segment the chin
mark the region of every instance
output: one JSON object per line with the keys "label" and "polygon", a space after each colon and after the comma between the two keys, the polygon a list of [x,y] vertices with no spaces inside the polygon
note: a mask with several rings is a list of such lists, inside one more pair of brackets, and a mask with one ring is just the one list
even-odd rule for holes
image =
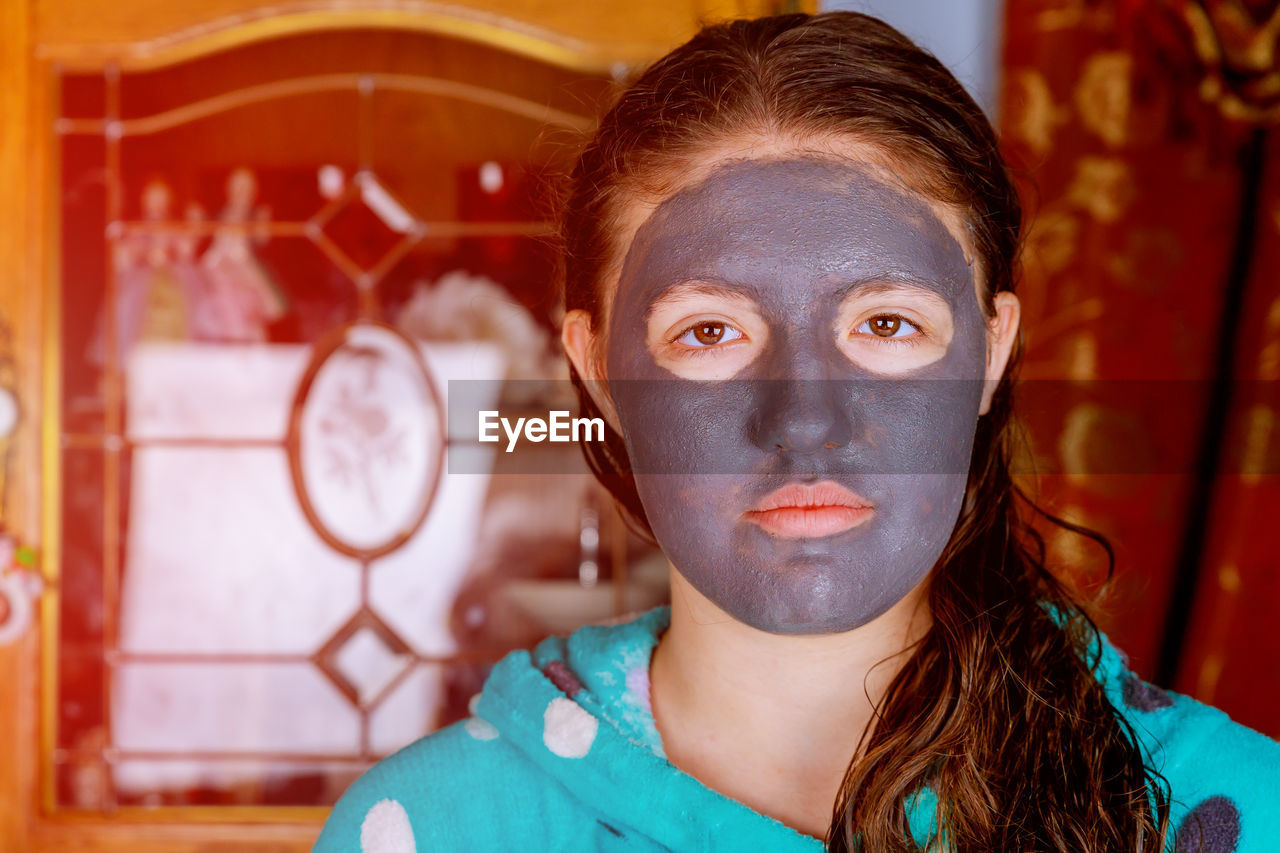
{"label": "chin", "polygon": [[782,585],[774,590],[770,600],[748,602],[744,613],[734,615],[741,621],[765,632],[783,635],[804,635],[837,634],[853,630],[873,621],[892,607],[897,600],[871,600],[855,595],[823,595],[824,590],[833,591],[832,577],[823,574],[808,583]]}
{"label": "chin", "polygon": [[757,629],[771,634],[793,636],[838,634],[853,630],[869,621],[855,620],[851,621],[842,615],[836,616],[825,612],[809,614],[792,614],[785,617],[762,617],[751,621],[743,620]]}

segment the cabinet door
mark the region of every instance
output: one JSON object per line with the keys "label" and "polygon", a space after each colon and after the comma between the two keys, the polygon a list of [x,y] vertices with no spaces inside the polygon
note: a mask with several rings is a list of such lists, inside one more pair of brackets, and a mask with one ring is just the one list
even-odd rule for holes
{"label": "cabinet door", "polygon": [[459,718],[496,657],[545,633],[660,602],[664,589],[626,570],[645,554],[627,538],[572,447],[508,458],[457,438],[443,416],[445,395],[462,388],[474,403],[546,410],[565,406],[555,358],[549,188],[625,71],[689,35],[701,17],[772,10],[673,3],[612,18],[597,5],[514,3],[449,13],[313,9],[280,18],[239,0],[186,4],[129,0],[86,12],[79,1],[3,4],[6,118],[0,172],[10,186],[0,238],[0,307],[12,333],[0,343],[0,377],[22,401],[22,419],[10,440],[4,523],[14,538],[35,548],[44,582],[30,631],[0,647],[0,839],[5,850],[260,851],[308,849],[331,802],[366,765],[418,736]]}

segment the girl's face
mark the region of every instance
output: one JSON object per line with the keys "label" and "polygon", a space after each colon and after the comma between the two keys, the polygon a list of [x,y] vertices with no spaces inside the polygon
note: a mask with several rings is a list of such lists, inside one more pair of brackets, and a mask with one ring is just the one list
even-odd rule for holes
{"label": "girl's face", "polygon": [[[602,346],[605,376],[645,511],[659,543],[677,570],[703,595],[742,622],[773,633],[825,633],[851,630],[877,617],[920,585],[950,538],[963,501],[977,418],[988,402],[990,328],[979,305],[974,270],[963,247],[930,204],[870,164],[841,157],[792,154],[783,158],[726,161],[658,206],[639,227],[623,260]],[[993,369],[998,379],[1008,353],[1006,346]]]}

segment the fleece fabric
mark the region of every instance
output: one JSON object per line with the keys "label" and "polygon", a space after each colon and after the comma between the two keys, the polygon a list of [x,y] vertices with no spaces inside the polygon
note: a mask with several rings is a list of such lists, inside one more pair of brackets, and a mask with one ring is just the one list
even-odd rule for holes
{"label": "fleece fabric", "polygon": [[[823,844],[708,788],[666,761],[649,704],[649,663],[656,643],[669,622],[669,609],[663,606],[622,625],[582,627],[567,638],[549,637],[532,651],[514,651],[496,665],[465,720],[422,739],[378,763],[354,783],[335,806],[314,849],[315,853],[417,853],[482,850],[599,851],[822,851]],[[1280,743],[1231,721],[1224,712],[1141,681],[1128,668],[1125,657],[1103,636],[1091,662],[1111,701],[1133,725],[1149,761],[1171,784],[1174,853],[1267,853],[1280,849]],[[906,805],[913,834],[922,847],[932,840],[936,799],[926,787]]]}

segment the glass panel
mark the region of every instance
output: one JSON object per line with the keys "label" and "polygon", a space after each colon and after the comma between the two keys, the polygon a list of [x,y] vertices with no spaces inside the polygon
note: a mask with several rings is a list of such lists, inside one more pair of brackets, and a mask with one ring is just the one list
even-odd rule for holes
{"label": "glass panel", "polygon": [[100,750],[105,743],[104,689],[103,530],[103,489],[104,453],[95,449],[74,449],[63,452],[62,469],[64,480],[60,591],[58,675],[62,686],[57,709],[59,747],[66,749]]}
{"label": "glass panel", "polygon": [[[155,752],[203,753],[208,752],[323,755],[360,753],[360,717],[322,673],[305,661],[298,663],[192,662],[172,663],[125,662],[113,669],[113,746],[123,754]],[[153,787],[181,787],[195,780],[199,760],[186,765],[172,763],[163,781],[117,775],[117,788],[125,793]]]}
{"label": "glass panel", "polygon": [[299,510],[281,449],[158,446],[140,448],[134,452],[132,503],[124,576],[120,591],[119,644],[122,651],[146,653],[289,653],[305,655],[313,652],[350,617],[359,602],[360,564],[324,546]]}
{"label": "glass panel", "polygon": [[61,115],[66,118],[100,118],[105,112],[105,80],[99,75],[66,75],[61,80]]}
{"label": "glass panel", "polygon": [[572,405],[554,335],[555,298],[546,175],[564,167],[575,134],[611,85],[477,45],[420,34],[348,31],[291,37],[214,54],[175,66],[120,76],[74,75],[63,79],[61,244],[62,376],[63,481],[55,752],[47,762],[56,799],[64,807],[331,803],[365,766],[426,733],[463,718],[494,660],[549,633],[661,602],[663,571],[642,571],[647,549],[627,537],[573,445],[525,446],[510,454],[468,439],[452,449],[442,426],[450,381],[474,383],[469,403],[533,410]]}
{"label": "glass panel", "polygon": [[96,434],[102,432],[105,409],[104,368],[105,355],[104,336],[106,330],[101,321],[106,273],[106,246],[104,240],[107,190],[104,141],[101,136],[65,136],[62,141],[62,198],[60,228],[62,234],[61,271],[62,304],[76,309],[62,311],[61,344],[63,353],[62,414],[64,432],[80,435]]}

